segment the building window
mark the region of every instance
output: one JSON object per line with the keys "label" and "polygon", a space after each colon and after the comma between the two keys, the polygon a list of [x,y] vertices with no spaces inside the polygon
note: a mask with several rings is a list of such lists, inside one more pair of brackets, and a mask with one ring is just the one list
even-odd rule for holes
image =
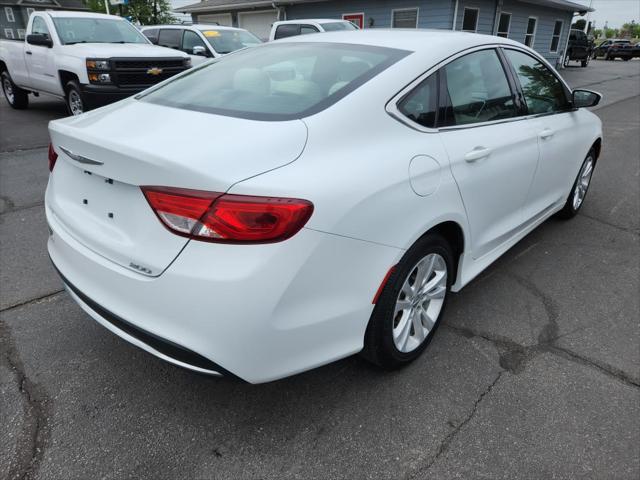
{"label": "building window", "polygon": [[563,25],[563,21],[556,21],[555,24],[552,38],[550,52],[556,53],[558,50],[561,34]]}
{"label": "building window", "polygon": [[464,10],[463,23],[462,27],[462,31],[469,32],[476,32],[477,28],[479,13],[479,9],[475,8],[470,8],[466,7]]}
{"label": "building window", "polygon": [[19,40],[20,39],[24,39],[25,37],[25,30],[23,29],[18,29],[17,31]]}
{"label": "building window", "polygon": [[5,14],[8,22],[13,23],[15,22],[15,18],[14,16],[13,9],[10,7],[5,7]]}
{"label": "building window", "polygon": [[13,30],[9,28],[5,28],[4,31],[5,38],[9,39],[13,39],[15,38],[14,35]]}
{"label": "building window", "polygon": [[418,8],[410,8],[408,9],[400,9],[392,10],[392,20],[391,24],[392,28],[418,28]]}
{"label": "building window", "polygon": [[497,36],[505,38],[508,38],[510,29],[511,15],[510,13],[501,13],[500,15],[497,32]]}
{"label": "building window", "polygon": [[537,24],[537,19],[533,17],[529,17],[527,27],[527,31],[525,37],[525,45],[532,48],[534,44]]}

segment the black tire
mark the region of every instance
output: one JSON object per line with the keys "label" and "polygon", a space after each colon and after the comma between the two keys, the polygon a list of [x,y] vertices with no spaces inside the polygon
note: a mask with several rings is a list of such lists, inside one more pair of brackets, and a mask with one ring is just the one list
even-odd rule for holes
{"label": "black tire", "polygon": [[65,101],[68,113],[73,116],[86,112],[88,109],[84,97],[77,81],[71,80],[65,86]]}
{"label": "black tire", "polygon": [[11,107],[15,109],[27,109],[29,102],[28,92],[15,85],[6,69],[0,76],[3,91],[5,98]]}
{"label": "black tire", "polygon": [[570,219],[576,216],[584,204],[587,195],[591,180],[589,176],[589,182],[584,192],[583,197],[577,208],[574,203],[574,196],[579,182],[586,164],[590,161],[592,162],[591,176],[596,164],[596,159],[595,150],[592,148],[585,158],[576,177],[564,206],[556,215],[560,218],[565,219]]}
{"label": "black tire", "polygon": [[594,59],[594,60],[598,58],[597,52],[593,52],[592,59]]}
{"label": "black tire", "polygon": [[563,65],[566,69],[569,65],[570,61],[570,55],[569,53],[565,55]]}
{"label": "black tire", "polygon": [[585,58],[587,59],[581,61],[581,67],[584,68],[588,66],[589,65],[590,57]]}
{"label": "black tire", "polygon": [[609,61],[613,60],[610,55],[609,52],[606,52],[604,56],[604,59],[608,61]]}
{"label": "black tire", "polygon": [[630,60],[630,58],[623,58],[623,59],[625,62]]}
{"label": "black tire", "polygon": [[[361,355],[370,362],[386,369],[395,369],[407,365],[418,357],[425,349],[431,341],[444,313],[454,273],[454,259],[451,247],[444,238],[436,234],[427,234],[415,243],[405,254],[388,279],[379,297],[371,317],[365,334],[364,345]],[[395,307],[405,280],[412,274],[420,260],[433,253],[439,255],[445,261],[447,274],[445,295],[437,319],[419,346],[408,353],[402,352],[396,347],[393,337]]]}

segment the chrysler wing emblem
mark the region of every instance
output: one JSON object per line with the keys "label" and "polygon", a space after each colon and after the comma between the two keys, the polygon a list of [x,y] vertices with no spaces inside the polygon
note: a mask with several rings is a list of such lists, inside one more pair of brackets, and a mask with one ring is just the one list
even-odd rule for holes
{"label": "chrysler wing emblem", "polygon": [[146,73],[150,75],[154,75],[155,76],[161,74],[163,71],[163,69],[156,67],[151,67],[153,68],[149,68]]}
{"label": "chrysler wing emblem", "polygon": [[75,154],[69,150],[61,146],[59,146],[60,150],[61,150],[68,156],[72,159],[80,163],[94,165],[103,165],[103,162],[90,159],[86,157],[79,155]]}

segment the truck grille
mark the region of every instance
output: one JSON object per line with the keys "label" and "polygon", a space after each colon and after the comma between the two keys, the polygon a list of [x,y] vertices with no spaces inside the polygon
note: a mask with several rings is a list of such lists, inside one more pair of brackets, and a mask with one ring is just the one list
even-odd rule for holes
{"label": "truck grille", "polygon": [[169,78],[185,70],[186,67],[182,58],[175,59],[113,59],[112,63],[114,71],[113,80],[116,85],[123,87],[143,86],[144,87],[153,85]]}

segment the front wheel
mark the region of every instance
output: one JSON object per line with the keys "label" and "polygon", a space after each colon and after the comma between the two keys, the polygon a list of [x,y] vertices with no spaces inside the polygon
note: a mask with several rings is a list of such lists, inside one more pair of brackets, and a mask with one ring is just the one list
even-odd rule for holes
{"label": "front wheel", "polygon": [[565,219],[573,218],[579,211],[583,204],[587,194],[590,184],[595,166],[595,151],[591,149],[584,161],[581,167],[568,198],[562,210],[557,213],[558,217]]}
{"label": "front wheel", "polygon": [[570,61],[570,56],[571,55],[567,54],[564,59],[563,65],[566,69],[569,65]]}
{"label": "front wheel", "polygon": [[581,66],[584,68],[588,66],[589,65],[590,57],[587,57],[587,58],[581,61]]}
{"label": "front wheel", "polygon": [[630,60],[630,58],[623,58],[623,59],[625,62]]}
{"label": "front wheel", "polygon": [[29,101],[28,93],[14,84],[8,72],[9,71],[3,71],[0,77],[5,98],[11,107],[15,109],[27,109]]}
{"label": "front wheel", "polygon": [[408,250],[389,278],[383,289],[372,314],[365,336],[362,354],[366,359],[384,368],[392,369],[401,367],[416,359],[424,350],[430,342],[440,322],[453,278],[453,253],[447,241],[439,235],[427,234]]}
{"label": "front wheel", "polygon": [[69,81],[66,85],[65,89],[66,95],[65,99],[68,112],[70,115],[75,116],[82,114],[86,111],[85,102],[81,91],[79,85],[76,81]]}

